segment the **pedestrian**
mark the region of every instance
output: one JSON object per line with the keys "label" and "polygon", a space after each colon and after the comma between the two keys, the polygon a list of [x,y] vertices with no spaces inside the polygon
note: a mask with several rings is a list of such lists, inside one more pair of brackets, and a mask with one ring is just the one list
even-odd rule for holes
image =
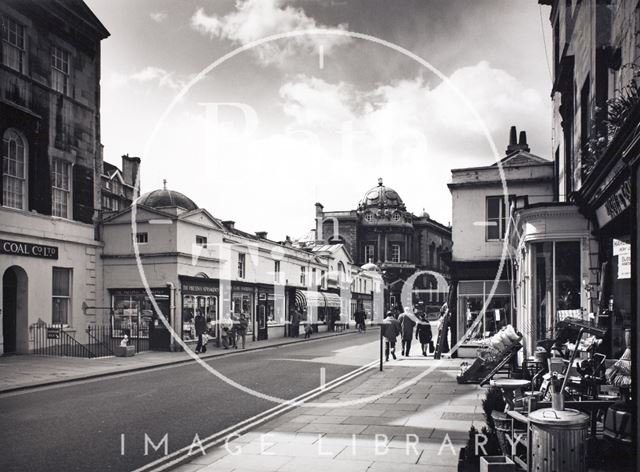
{"label": "pedestrian", "polygon": [[305,322],[305,334],[304,338],[307,339],[311,337],[313,331],[312,326],[310,319],[307,319]]}
{"label": "pedestrian", "polygon": [[363,311],[359,306],[354,315],[355,323],[359,333],[363,333],[364,331],[363,324],[364,326],[364,313]]}
{"label": "pedestrian", "polygon": [[201,309],[196,309],[196,315],[194,321],[195,334],[197,338],[197,343],[195,352],[198,353],[202,352],[202,353],[206,352],[206,342],[203,343],[203,339],[206,334],[206,320],[202,313]]}
{"label": "pedestrian", "polygon": [[385,361],[388,362],[390,352],[394,360],[396,359],[395,348],[397,337],[400,333],[401,330],[400,323],[395,319],[393,311],[388,311],[387,315],[383,321],[381,326],[382,334],[385,340]]}
{"label": "pedestrian", "polygon": [[235,339],[232,339],[233,333],[233,323],[232,314],[230,314],[223,318],[222,325],[222,333],[221,335],[223,348],[227,349],[235,344]]}
{"label": "pedestrian", "polygon": [[411,311],[411,307],[406,307],[404,313],[402,313],[398,319],[400,323],[401,327],[402,355],[408,357],[410,352],[411,344],[413,336],[413,330],[416,325],[416,317]]}
{"label": "pedestrian", "polygon": [[301,319],[301,315],[299,311],[296,309],[294,309],[290,317],[290,330],[291,328],[290,336],[296,338],[299,336],[299,328]]}
{"label": "pedestrian", "polygon": [[433,346],[432,338],[433,338],[431,326],[424,311],[419,309],[416,314],[419,321],[416,330],[416,339],[420,342],[422,349],[422,353],[425,358],[428,354],[428,350]]}
{"label": "pedestrian", "polygon": [[[242,343],[242,349],[245,349],[246,341],[246,336],[248,328],[249,320],[248,316],[245,312],[241,312],[239,317],[239,321],[237,331],[237,338],[240,338]],[[237,344],[236,347],[237,349]]]}
{"label": "pedestrian", "polygon": [[449,351],[448,335],[449,327],[449,313],[448,304],[445,302],[440,309],[440,316],[438,320],[437,328],[438,336],[438,342],[441,342],[442,350],[438,352],[445,353]]}

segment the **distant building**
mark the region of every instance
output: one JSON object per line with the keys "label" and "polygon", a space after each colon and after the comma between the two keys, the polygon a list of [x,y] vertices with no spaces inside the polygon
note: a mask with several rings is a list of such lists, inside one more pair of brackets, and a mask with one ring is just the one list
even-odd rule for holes
{"label": "distant building", "polygon": [[[498,164],[451,170],[452,178],[448,186],[452,196],[452,230],[453,250],[451,266],[452,282],[457,294],[455,306],[450,307],[453,314],[453,337],[460,340],[477,316],[483,316],[483,322],[472,336],[480,336],[493,331],[507,323],[515,323],[513,291],[513,266],[508,246],[508,231],[513,225],[511,217],[515,209],[552,201],[554,197],[554,167],[553,162],[532,154],[528,145],[525,131],[521,132],[518,141],[516,127],[510,129],[510,140],[504,157],[500,162],[508,194],[506,198]],[[504,266],[499,266],[504,254]],[[494,292],[493,298],[489,298],[492,288]],[[464,348],[459,353],[464,354]]]}
{"label": "distant building", "polygon": [[140,158],[127,155],[122,155],[122,169],[110,163],[103,161],[103,170],[101,174],[101,208],[103,212],[110,212],[119,211],[126,208],[132,204],[133,200],[139,196],[139,183]]}
{"label": "distant building", "polygon": [[[343,243],[358,267],[370,262],[375,264],[382,270],[386,284],[385,309],[398,307],[402,304],[401,293],[405,282],[418,272],[431,271],[448,278],[451,249],[451,229],[444,225],[430,218],[426,211],[421,217],[408,212],[404,203],[396,191],[384,185],[380,178],[378,185],[367,191],[355,210],[345,211],[324,211],[322,204],[316,202],[316,240],[331,244]],[[431,274],[421,274],[415,278],[413,286],[414,291],[413,302],[424,301],[430,310],[437,310],[446,298],[446,289],[441,293],[434,293],[440,288],[435,276]]]}
{"label": "distant building", "polygon": [[99,261],[100,241],[96,240],[96,222],[100,205],[100,177],[103,168],[100,134],[100,43],[110,34],[82,0],[64,0],[45,2],[30,0],[6,0],[0,3],[0,19],[2,27],[0,66],[0,136],[2,140],[2,172],[0,199],[0,273],[2,277],[2,329],[0,352],[28,352],[33,347],[30,333],[36,324],[42,322],[85,336],[84,327],[94,319],[95,311],[82,312],[83,303],[94,308],[100,301],[101,272]]}

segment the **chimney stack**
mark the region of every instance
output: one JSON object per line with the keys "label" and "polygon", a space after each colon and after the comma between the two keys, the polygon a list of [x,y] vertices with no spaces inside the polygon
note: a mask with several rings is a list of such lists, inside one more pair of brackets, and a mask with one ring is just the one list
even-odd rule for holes
{"label": "chimney stack", "polygon": [[506,155],[508,156],[514,153],[521,151],[529,152],[530,149],[527,143],[526,131],[521,131],[519,135],[519,142],[517,139],[517,131],[516,126],[511,126],[510,131],[509,139],[509,143],[506,149]]}
{"label": "chimney stack", "polygon": [[[130,157],[127,153],[126,155],[121,156],[122,160],[122,173],[125,183],[132,186],[136,186],[136,180],[138,176],[141,159],[138,157]],[[139,180],[137,189],[136,187],[135,197],[139,197]]]}
{"label": "chimney stack", "polygon": [[531,151],[530,150],[529,145],[528,147],[527,140],[526,131],[522,130],[524,131],[520,131],[519,140],[518,146],[523,150],[527,152]]}
{"label": "chimney stack", "polygon": [[268,233],[265,231],[259,231],[261,232],[256,232],[255,234],[258,238],[262,239],[266,239]]}
{"label": "chimney stack", "polygon": [[227,221],[222,221],[222,224],[229,230],[234,230],[235,226],[235,221],[229,220],[225,220]]}

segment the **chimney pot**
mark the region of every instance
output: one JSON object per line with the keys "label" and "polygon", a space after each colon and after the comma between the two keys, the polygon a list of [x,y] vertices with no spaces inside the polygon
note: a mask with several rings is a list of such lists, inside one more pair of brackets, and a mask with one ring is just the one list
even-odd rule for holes
{"label": "chimney pot", "polygon": [[511,126],[510,131],[510,133],[509,146],[513,146],[517,144],[517,133],[516,126]]}

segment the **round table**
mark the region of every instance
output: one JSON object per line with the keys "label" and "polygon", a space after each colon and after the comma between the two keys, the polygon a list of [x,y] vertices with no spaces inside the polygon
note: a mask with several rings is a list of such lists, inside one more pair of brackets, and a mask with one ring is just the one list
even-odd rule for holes
{"label": "round table", "polygon": [[530,386],[531,382],[523,379],[498,379],[494,380],[491,380],[489,385],[500,388],[506,404],[504,412],[515,409],[514,398],[515,400],[515,392],[527,386]]}

